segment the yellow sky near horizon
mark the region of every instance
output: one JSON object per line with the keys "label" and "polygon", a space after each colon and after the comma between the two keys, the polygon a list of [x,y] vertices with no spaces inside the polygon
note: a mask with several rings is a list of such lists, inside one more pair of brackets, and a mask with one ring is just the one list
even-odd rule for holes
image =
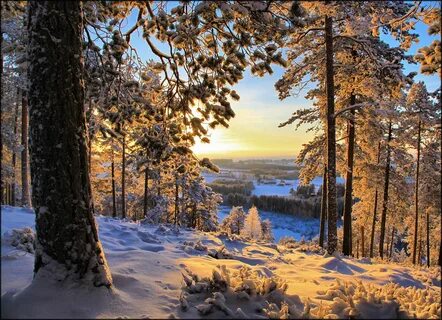
{"label": "yellow sky near horizon", "polygon": [[312,139],[314,133],[305,133],[305,126],[296,131],[293,126],[289,126],[282,128],[278,128],[279,123],[283,122],[289,118],[293,111],[297,109],[295,105],[280,102],[271,106],[265,105],[267,99],[260,101],[260,94],[249,90],[247,93],[242,95],[239,102],[232,103],[232,107],[237,115],[229,122],[229,128],[217,127],[210,134],[211,143],[208,144],[197,141],[193,149],[197,156],[202,157],[208,157],[213,159],[228,158],[236,159],[241,158],[279,158],[283,157],[294,158],[299,151],[303,144]]}

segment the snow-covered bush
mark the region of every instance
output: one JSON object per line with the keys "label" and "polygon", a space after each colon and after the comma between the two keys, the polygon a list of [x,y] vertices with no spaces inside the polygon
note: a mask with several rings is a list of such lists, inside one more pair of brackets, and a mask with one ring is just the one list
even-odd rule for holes
{"label": "snow-covered bush", "polygon": [[296,241],[294,238],[290,237],[282,237],[278,243],[278,246],[283,248],[286,249],[294,249],[301,252],[308,253],[313,253],[323,255],[326,251],[321,247],[314,241],[306,241],[302,238],[300,241]]}
{"label": "snow-covered bush", "polygon": [[334,316],[338,318],[348,317],[363,318],[375,318],[381,314],[387,318],[409,318],[432,319],[440,319],[441,314],[440,293],[430,288],[420,289],[413,287],[403,287],[398,284],[391,283],[378,287],[370,284],[365,286],[362,282],[355,283],[351,282],[342,282],[337,280],[325,291],[319,291],[318,299],[332,301],[324,307],[311,309],[311,314],[315,317]]}
{"label": "snow-covered bush", "polygon": [[6,234],[5,233],[5,238],[12,246],[17,248],[17,249],[25,251],[30,253],[34,253],[34,248],[35,234],[34,230],[28,227],[20,229],[13,229]]}
{"label": "snow-covered bush", "polygon": [[168,199],[162,196],[157,196],[154,198],[155,204],[155,206],[151,209],[147,211],[145,219],[142,220],[141,223],[155,224],[162,223],[166,222],[167,218],[167,210],[169,203]]}
{"label": "snow-covered bush", "polygon": [[249,209],[247,216],[246,216],[243,229],[241,231],[241,235],[248,239],[255,240],[260,240],[262,237],[262,231],[261,222],[258,211],[255,206],[254,206]]}
{"label": "snow-covered bush", "polygon": [[172,235],[176,236],[176,235],[180,234],[180,232],[179,227],[178,227],[174,225],[166,225],[160,224],[162,225],[159,225],[155,232],[156,234],[165,235]]}
{"label": "snow-covered bush", "polygon": [[208,255],[214,258],[219,259],[232,259],[233,257],[229,251],[224,247],[226,246],[221,246],[216,249],[209,249],[208,251]]}
{"label": "snow-covered bush", "polygon": [[195,244],[193,241],[185,241],[183,242],[183,246],[188,247],[190,247],[194,249],[194,250],[201,251],[207,251],[207,246],[203,245],[199,239]]}
{"label": "snow-covered bush", "polygon": [[[201,278],[189,272],[189,276],[183,275],[185,284],[181,300],[182,310],[188,310],[190,306],[195,307],[201,315],[210,315],[210,317],[255,318],[286,319],[320,319],[327,318],[331,319],[346,318],[362,319],[377,318],[381,315],[386,318],[413,318],[440,319],[441,313],[440,292],[431,288],[419,289],[412,287],[403,287],[398,284],[389,283],[380,287],[369,284],[365,285],[361,282],[346,282],[337,280],[324,291],[319,290],[314,302],[307,298],[303,300],[297,295],[286,296],[287,284],[282,280],[275,277],[268,277],[248,267],[243,267],[232,272],[223,265],[212,272],[212,277]],[[240,304],[241,309],[236,308]]]}
{"label": "snow-covered bush", "polygon": [[[269,278],[258,271],[252,270],[248,267],[243,267],[232,272],[223,265],[212,271],[212,277],[201,278],[189,271],[189,276],[183,274],[184,282],[183,293],[180,298],[181,308],[184,311],[188,310],[191,306],[196,308],[201,315],[210,315],[216,317],[244,318],[254,318],[265,315],[264,310],[271,302],[279,305],[283,302],[287,286],[285,282],[278,278],[274,277]],[[240,304],[242,308],[236,307]]]}
{"label": "snow-covered bush", "polygon": [[246,215],[243,209],[243,207],[239,206],[237,207],[232,207],[232,208],[228,216],[223,220],[221,225],[220,227],[220,231],[223,232],[227,233],[228,235],[235,234],[239,235],[244,226],[244,223]]}
{"label": "snow-covered bush", "polygon": [[291,248],[295,248],[296,246],[296,240],[292,237],[288,236],[285,236],[281,237],[278,243],[279,246],[283,246],[290,249]]}

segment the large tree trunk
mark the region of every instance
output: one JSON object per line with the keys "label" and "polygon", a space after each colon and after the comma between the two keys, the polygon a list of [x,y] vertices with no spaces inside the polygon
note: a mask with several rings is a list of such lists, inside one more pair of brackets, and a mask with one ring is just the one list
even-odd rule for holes
{"label": "large tree trunk", "polygon": [[[351,242],[352,226],[351,224],[352,220],[352,207],[353,201],[352,197],[353,177],[354,148],[355,142],[355,120],[354,122],[355,110],[351,109],[350,118],[348,121],[348,125],[347,132],[348,136],[347,141],[347,162],[346,177],[345,186],[344,209],[343,238],[343,254],[349,256],[352,254],[352,240]],[[355,105],[355,96],[353,93],[350,98],[350,105]]]}
{"label": "large tree trunk", "polygon": [[327,222],[327,168],[328,167],[324,166],[323,180],[322,185],[321,207],[320,225],[319,244],[322,247],[324,247],[325,231],[325,225]]}
{"label": "large tree trunk", "polygon": [[34,271],[36,276],[45,271],[47,264],[51,265],[45,273],[50,273],[54,262],[66,268],[66,276],[98,286],[111,286],[112,279],[98,235],[97,228],[92,212],[91,191],[88,163],[87,134],[84,109],[83,52],[82,43],[83,25],[82,2],[66,1],[31,1],[29,5],[29,52],[29,69],[30,135],[31,169],[33,191],[32,195],[36,216],[36,230],[37,234]]}
{"label": "large tree trunk", "polygon": [[390,144],[392,137],[392,124],[390,120],[389,125],[387,143],[387,154],[385,172],[384,179],[384,190],[383,205],[381,219],[380,241],[379,245],[379,249],[380,257],[383,258],[384,250],[385,229],[386,223],[386,218],[388,207],[389,182],[391,155],[391,149]]}
{"label": "large tree trunk", "polygon": [[[376,186],[375,191],[374,203],[373,212],[372,227],[371,231],[370,248],[370,258],[373,258],[374,254],[374,249],[375,229],[377,216],[378,196],[378,189]],[[377,163],[379,166],[380,160],[380,154],[381,142],[379,142],[378,145]]]}
{"label": "large tree trunk", "polygon": [[17,155],[17,143],[18,121],[19,108],[20,100],[20,90],[21,89],[17,88],[15,109],[14,124],[14,142],[13,147],[12,162],[13,180],[11,188],[12,188],[11,195],[12,199],[11,205],[14,206],[16,205],[16,181],[17,181],[16,177]]}
{"label": "large tree trunk", "polygon": [[421,122],[419,119],[418,126],[418,131],[417,152],[417,161],[415,181],[415,222],[414,235],[413,256],[413,264],[416,264],[416,253],[417,247],[418,231],[419,209],[419,178],[420,164],[421,130]]}
{"label": "large tree trunk", "polygon": [[26,92],[22,91],[22,137],[21,141],[22,145],[21,162],[22,191],[22,205],[26,207],[31,207],[30,188],[28,170],[28,165],[29,161],[28,156],[29,149],[28,148],[28,101],[27,97]]}
{"label": "large tree trunk", "polygon": [[326,16],[325,19],[325,35],[326,57],[326,82],[327,104],[327,124],[326,128],[327,134],[327,205],[328,227],[328,243],[327,250],[330,255],[337,250],[337,214],[336,191],[336,138],[335,127],[334,104],[334,82],[333,59],[333,42],[332,21],[332,17]]}
{"label": "large tree trunk", "polygon": [[125,135],[123,135],[122,148],[122,178],[121,176],[122,182],[121,180],[122,188],[121,200],[122,212],[122,218],[126,218],[126,196],[125,183],[126,163],[126,144]]}
{"label": "large tree trunk", "polygon": [[112,146],[111,148],[111,174],[112,194],[112,215],[114,218],[117,217],[116,199],[116,195],[115,176],[115,168],[114,151]]}
{"label": "large tree trunk", "polygon": [[145,170],[144,187],[144,193],[143,210],[143,216],[145,217],[147,216],[148,204],[148,183],[149,167],[147,166]]}

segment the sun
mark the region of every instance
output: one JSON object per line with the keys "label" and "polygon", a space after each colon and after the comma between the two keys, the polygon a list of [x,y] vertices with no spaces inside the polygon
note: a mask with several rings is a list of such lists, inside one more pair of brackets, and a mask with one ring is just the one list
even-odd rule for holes
{"label": "sun", "polygon": [[241,150],[244,148],[240,144],[227,135],[225,129],[219,128],[211,133],[209,137],[211,143],[205,143],[203,142],[197,137],[195,145],[191,148],[196,155],[203,156],[210,156],[229,153]]}

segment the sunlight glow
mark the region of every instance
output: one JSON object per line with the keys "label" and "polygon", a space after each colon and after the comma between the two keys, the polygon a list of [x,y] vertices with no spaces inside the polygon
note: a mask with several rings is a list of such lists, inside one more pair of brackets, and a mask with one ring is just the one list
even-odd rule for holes
{"label": "sunlight glow", "polygon": [[201,155],[218,155],[240,151],[246,149],[244,146],[230,138],[225,134],[225,130],[218,128],[213,130],[209,137],[211,143],[205,143],[200,141],[199,138],[196,138],[196,142],[192,149],[196,154]]}

